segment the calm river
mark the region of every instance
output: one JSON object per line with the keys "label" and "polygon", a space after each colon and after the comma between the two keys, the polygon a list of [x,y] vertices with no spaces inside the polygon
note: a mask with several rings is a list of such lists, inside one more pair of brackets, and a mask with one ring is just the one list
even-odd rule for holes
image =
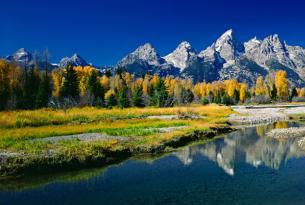
{"label": "calm river", "polygon": [[245,128],[227,135],[206,144],[198,144],[185,147],[174,153],[160,157],[131,159],[120,164],[103,169],[94,169],[71,173],[53,175],[8,182],[0,185],[0,205],[33,205],[40,204],[44,205],[89,204],[99,205],[150,204],[198,204],[259,205],[293,205],[305,205],[305,153],[299,147],[296,140],[292,139],[284,141],[279,141],[265,138],[266,131],[276,127],[299,126],[296,124],[278,123],[273,125]]}

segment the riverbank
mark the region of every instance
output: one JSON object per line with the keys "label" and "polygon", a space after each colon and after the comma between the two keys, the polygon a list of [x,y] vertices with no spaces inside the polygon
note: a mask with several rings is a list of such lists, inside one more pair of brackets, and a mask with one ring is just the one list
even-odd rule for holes
{"label": "riverbank", "polygon": [[[244,126],[248,125],[253,126],[260,124],[292,120],[293,121],[298,121],[302,124],[301,122],[305,120],[305,105],[301,104],[294,105],[286,104],[288,105],[283,105],[272,105],[250,106],[233,106],[232,108],[236,113],[229,116],[229,121],[231,124],[238,125],[234,127]],[[297,140],[297,144],[301,149],[305,150],[305,127],[291,127],[289,128],[280,126],[268,132],[266,136],[270,138],[282,141],[292,139]]]}
{"label": "riverbank", "polygon": [[229,107],[212,105],[205,106],[193,105],[188,107],[160,108],[145,108],[115,109],[109,110],[105,109],[89,108],[62,110],[49,110],[2,112],[0,116],[0,173],[1,177],[9,176],[24,175],[65,170],[73,170],[85,167],[103,166],[121,161],[131,156],[146,153],[160,153],[169,152],[192,141],[209,139],[215,136],[233,130],[227,124],[227,117],[233,112]]}
{"label": "riverbank", "polygon": [[232,106],[232,108],[236,113],[229,116],[229,122],[240,125],[241,124],[259,124],[270,123],[278,121],[285,121],[295,117],[294,116],[305,114],[305,105],[299,104],[296,105],[292,104],[293,105],[287,104],[280,104],[278,105],[269,105],[247,106]]}

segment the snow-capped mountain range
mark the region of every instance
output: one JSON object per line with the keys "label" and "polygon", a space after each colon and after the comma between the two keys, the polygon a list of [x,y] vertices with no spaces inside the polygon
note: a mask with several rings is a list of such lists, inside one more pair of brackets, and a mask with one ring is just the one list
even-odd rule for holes
{"label": "snow-capped mountain range", "polygon": [[185,77],[191,77],[196,81],[209,81],[230,79],[234,78],[254,85],[256,78],[260,75],[266,75],[280,69],[287,71],[288,77],[292,84],[300,85],[304,85],[305,79],[305,49],[299,46],[288,46],[285,42],[280,40],[277,34],[271,35],[261,40],[254,38],[244,43],[237,40],[232,29],[230,29],[221,35],[218,39],[205,49],[199,52],[195,51],[189,43],[185,41],[179,44],[177,48],[171,53],[163,57],[158,54],[151,44],[147,44],[139,47],[133,52],[124,57],[118,64],[137,74],[137,70],[145,71],[153,71],[157,73],[161,69],[165,74],[170,72],[164,72],[164,66],[176,72],[175,75],[179,75]]}
{"label": "snow-capped mountain range", "polygon": [[[140,46],[121,60],[118,63],[113,69],[119,66],[123,67],[128,71],[135,74],[137,76],[141,76],[149,72],[153,74],[156,73],[162,76],[171,75],[185,77],[192,77],[195,82],[202,81],[210,82],[215,80],[236,79],[242,82],[244,81],[250,84],[254,84],[256,79],[260,75],[265,76],[279,69],[286,70],[291,83],[300,86],[305,85],[305,49],[299,46],[291,46],[282,41],[277,34],[271,35],[261,40],[255,37],[247,42],[241,42],[237,40],[232,29],[224,33],[209,46],[205,49],[199,52],[192,48],[189,42],[185,41],[181,42],[174,51],[163,57],[159,55],[155,48],[149,43]],[[22,48],[12,55],[7,57],[6,60],[22,63],[33,63],[34,59],[32,54]],[[75,54],[71,57],[64,57],[57,65],[64,68],[69,62],[74,66],[80,66],[91,65],[78,54]]]}

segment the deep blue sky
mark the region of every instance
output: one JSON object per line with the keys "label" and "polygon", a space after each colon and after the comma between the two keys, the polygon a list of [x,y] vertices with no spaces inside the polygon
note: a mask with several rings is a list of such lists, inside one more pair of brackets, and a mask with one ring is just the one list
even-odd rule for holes
{"label": "deep blue sky", "polygon": [[65,55],[69,56],[76,52],[82,56],[89,62],[99,65],[109,65],[114,64],[125,55],[133,50],[138,46],[146,42],[151,42],[160,54],[164,55],[170,52],[183,40],[189,41],[195,49],[201,50],[209,45],[228,28],[233,28],[238,40],[247,40],[255,36],[262,38],[271,34],[278,33],[281,39],[285,40],[288,44],[305,46],[305,1],[299,0],[289,0],[285,1],[275,0],[195,0],[187,0],[183,1],[175,0],[87,0],[0,0],[0,23],[0,56],[9,55],[19,48],[24,47],[30,51],[41,51],[48,47],[52,61],[56,62]]}

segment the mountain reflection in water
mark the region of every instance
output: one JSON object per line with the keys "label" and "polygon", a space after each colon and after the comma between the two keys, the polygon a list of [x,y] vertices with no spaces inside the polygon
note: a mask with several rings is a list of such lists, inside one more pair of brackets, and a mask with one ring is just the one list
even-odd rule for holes
{"label": "mountain reflection in water", "polygon": [[272,129],[285,128],[298,125],[286,122],[277,122],[277,123],[249,128],[243,128],[237,131],[231,133],[222,138],[203,145],[193,146],[183,148],[174,154],[181,160],[182,164],[188,165],[192,163],[194,157],[199,154],[204,156],[213,161],[228,174],[233,176],[235,164],[239,162],[245,162],[255,167],[262,165],[266,166],[275,170],[278,170],[281,164],[292,158],[296,158],[305,156],[305,152],[298,146],[297,139],[292,138],[287,140],[279,140],[267,138],[265,137],[266,133]]}

